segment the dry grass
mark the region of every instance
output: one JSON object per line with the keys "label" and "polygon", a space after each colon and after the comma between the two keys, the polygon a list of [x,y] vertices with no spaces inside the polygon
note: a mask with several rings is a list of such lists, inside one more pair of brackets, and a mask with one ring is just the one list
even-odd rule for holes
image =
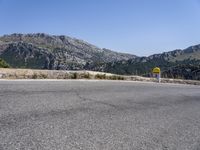
{"label": "dry grass", "polygon": [[[98,72],[88,71],[69,71],[49,70],[44,70],[24,69],[16,69],[0,68],[0,78],[3,79],[88,79],[107,80],[119,80],[136,81],[155,82],[157,82],[156,79],[137,76],[124,76],[107,73]],[[189,80],[173,79],[162,78],[161,82],[164,83],[172,83],[187,84],[200,85],[200,81]]]}

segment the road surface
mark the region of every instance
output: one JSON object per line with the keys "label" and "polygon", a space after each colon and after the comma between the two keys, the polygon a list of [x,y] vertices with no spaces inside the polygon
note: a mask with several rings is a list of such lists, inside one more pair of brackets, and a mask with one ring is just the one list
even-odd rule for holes
{"label": "road surface", "polygon": [[130,82],[108,81],[12,81],[0,81],[0,150],[13,150],[17,149],[24,150],[102,150],[182,150],[200,150],[200,86],[185,85],[165,84]]}

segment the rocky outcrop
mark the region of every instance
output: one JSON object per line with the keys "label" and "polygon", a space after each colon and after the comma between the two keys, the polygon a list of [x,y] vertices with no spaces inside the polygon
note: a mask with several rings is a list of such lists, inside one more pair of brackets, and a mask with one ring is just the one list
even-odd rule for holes
{"label": "rocky outcrop", "polygon": [[46,50],[47,49],[42,49],[31,44],[22,42],[12,42],[14,43],[9,43],[5,50],[2,52],[0,57],[2,58],[12,66],[16,67],[17,68],[31,68],[35,69],[36,68],[47,69],[51,69],[55,68],[54,64],[55,58],[52,53]]}

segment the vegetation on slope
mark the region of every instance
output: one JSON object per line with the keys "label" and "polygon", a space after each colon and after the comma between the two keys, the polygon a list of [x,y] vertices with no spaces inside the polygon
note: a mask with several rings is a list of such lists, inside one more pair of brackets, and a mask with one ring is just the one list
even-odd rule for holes
{"label": "vegetation on slope", "polygon": [[163,60],[158,60],[154,59],[146,62],[137,62],[129,60],[130,61],[123,61],[112,63],[108,63],[106,67],[105,66],[105,71],[107,72],[124,75],[139,75],[148,77],[152,76],[152,69],[155,67],[160,67],[162,72],[162,77],[166,78],[185,79],[200,80],[200,61],[198,60],[191,60],[189,59],[182,61],[171,62]]}
{"label": "vegetation on slope", "polygon": [[[176,50],[159,54],[155,54],[148,57],[138,57],[134,55],[127,54],[115,52],[107,49],[102,49],[81,40],[76,39],[65,36],[57,36],[40,33],[36,34],[15,34],[7,35],[0,37],[0,58],[4,59],[8,63],[14,68],[48,69],[51,70],[89,70],[105,72],[124,75],[130,75],[151,76],[151,72],[154,67],[160,67],[162,71],[162,77],[171,78],[191,79],[200,80],[199,65],[200,67],[200,45],[192,46],[184,50]],[[97,78],[103,78],[103,76],[97,76]],[[76,78],[75,74],[72,78]]]}
{"label": "vegetation on slope", "polygon": [[4,60],[0,58],[0,68],[9,68],[10,67],[9,64],[7,64]]}

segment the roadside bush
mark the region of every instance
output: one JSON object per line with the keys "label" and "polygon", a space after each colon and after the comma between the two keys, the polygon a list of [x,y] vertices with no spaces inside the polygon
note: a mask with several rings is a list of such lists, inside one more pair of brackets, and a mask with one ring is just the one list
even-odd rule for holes
{"label": "roadside bush", "polygon": [[32,76],[32,79],[37,79],[38,77],[38,76],[35,72]]}
{"label": "roadside bush", "polygon": [[106,79],[106,74],[96,74],[95,77],[95,79]]}
{"label": "roadside bush", "polygon": [[83,78],[87,79],[91,79],[91,75],[89,73],[85,73],[83,76]]}
{"label": "roadside bush", "polygon": [[70,79],[70,77],[68,73],[67,72],[64,76],[64,79]]}
{"label": "roadside bush", "polygon": [[9,64],[7,64],[4,60],[0,58],[0,68],[10,68]]}
{"label": "roadside bush", "polygon": [[41,78],[43,79],[47,79],[48,76],[45,74],[41,74]]}
{"label": "roadside bush", "polygon": [[78,73],[76,72],[71,74],[71,79],[78,79]]}
{"label": "roadside bush", "polygon": [[118,80],[125,80],[125,78],[121,76],[118,76]]}
{"label": "roadside bush", "polygon": [[121,76],[111,75],[113,76],[109,76],[109,79],[112,80],[125,80],[125,78]]}

